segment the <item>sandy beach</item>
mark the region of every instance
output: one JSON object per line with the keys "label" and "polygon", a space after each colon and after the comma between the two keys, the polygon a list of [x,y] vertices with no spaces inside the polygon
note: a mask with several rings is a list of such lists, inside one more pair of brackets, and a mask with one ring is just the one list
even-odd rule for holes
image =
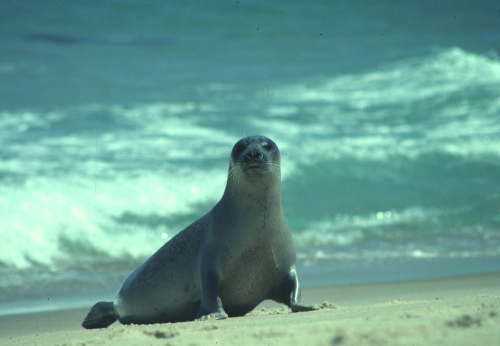
{"label": "sandy beach", "polygon": [[246,316],[224,320],[141,326],[124,326],[116,323],[107,329],[95,330],[85,330],[79,326],[88,309],[5,316],[0,318],[0,345],[222,345],[363,345],[500,345],[500,272],[458,278],[350,286],[311,288],[303,290],[303,302],[323,304],[320,311],[291,314],[288,309],[271,302],[265,302]]}

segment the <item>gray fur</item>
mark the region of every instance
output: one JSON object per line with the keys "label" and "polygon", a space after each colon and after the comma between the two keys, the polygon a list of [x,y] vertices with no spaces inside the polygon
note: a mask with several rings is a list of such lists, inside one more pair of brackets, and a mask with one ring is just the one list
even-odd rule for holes
{"label": "gray fur", "polygon": [[[196,319],[221,318],[245,315],[264,300],[271,299],[289,306],[294,311],[308,311],[317,308],[300,304],[300,290],[295,263],[295,252],[289,228],[282,209],[281,200],[280,155],[276,144],[268,138],[260,136],[244,137],[236,143],[232,150],[226,189],[221,199],[212,210],[171,239],[128,277],[120,289],[113,304],[115,318],[124,324],[143,324],[188,321]],[[83,323],[84,328],[103,328],[112,323],[110,303],[100,302],[95,305]]]}

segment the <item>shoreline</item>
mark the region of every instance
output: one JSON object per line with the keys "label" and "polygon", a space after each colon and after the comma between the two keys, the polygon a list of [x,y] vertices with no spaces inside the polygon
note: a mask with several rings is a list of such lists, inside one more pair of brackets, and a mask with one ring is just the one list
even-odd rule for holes
{"label": "shoreline", "polygon": [[467,343],[463,337],[469,335],[476,344],[488,344],[500,341],[500,295],[500,272],[451,278],[358,285],[303,288],[302,302],[320,304],[324,301],[330,302],[329,308],[313,312],[291,314],[281,305],[267,301],[260,305],[251,313],[243,317],[217,321],[190,322],[139,326],[126,326],[116,323],[107,329],[89,331],[82,328],[80,324],[90,308],[10,315],[0,317],[0,345],[50,345],[97,344],[124,345],[146,342],[155,345],[170,341],[180,344],[203,344],[208,336],[220,345],[239,343],[260,345],[264,339],[273,335],[280,344],[289,343],[291,337],[299,344],[351,344],[367,343],[385,340],[389,343],[400,343],[406,340],[445,344]]}
{"label": "shoreline", "polygon": [[[6,277],[6,282],[16,282],[19,284],[6,286],[0,289],[0,317],[21,314],[89,308],[97,301],[112,301],[116,292],[128,276],[137,267],[133,265],[118,271],[114,268],[107,267],[80,272],[76,270],[69,273],[44,272],[30,271],[10,274],[2,272]],[[347,287],[394,282],[414,282],[414,281],[452,278],[500,272],[500,257],[481,257],[479,258],[429,258],[405,259],[381,259],[377,261],[355,261],[318,263],[314,265],[298,262],[297,265],[303,290],[317,287]],[[137,266],[141,265],[144,261],[137,261]]]}

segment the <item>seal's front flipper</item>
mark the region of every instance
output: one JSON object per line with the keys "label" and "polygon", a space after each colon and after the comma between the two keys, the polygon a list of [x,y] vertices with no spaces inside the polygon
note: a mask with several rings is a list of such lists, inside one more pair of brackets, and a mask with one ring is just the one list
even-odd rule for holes
{"label": "seal's front flipper", "polygon": [[203,315],[198,318],[194,319],[197,321],[216,320],[227,319],[228,317],[228,316],[224,311],[222,312],[211,313],[205,314]]}
{"label": "seal's front flipper", "polygon": [[[215,304],[207,304],[207,302],[206,301],[204,305],[203,303],[203,299],[196,317],[196,320],[199,320],[204,321],[202,320],[224,319],[228,318],[228,316],[225,312],[222,307],[222,304],[220,299],[217,295],[215,302]],[[210,305],[210,309],[207,309],[206,305]],[[202,291],[202,295],[203,297],[203,293]]]}
{"label": "seal's front flipper", "polygon": [[319,305],[308,305],[297,303],[293,304],[292,303],[290,307],[292,311],[293,312],[298,312],[313,311],[321,309]]}
{"label": "seal's front flipper", "polygon": [[293,265],[290,269],[288,273],[288,279],[291,283],[292,289],[290,296],[290,301],[289,306],[293,312],[299,312],[319,310],[321,306],[317,305],[306,305],[300,303],[301,297],[301,290],[297,272],[295,265]]}
{"label": "seal's front flipper", "polygon": [[113,302],[98,302],[93,306],[88,314],[83,321],[82,326],[87,329],[105,328],[114,323],[117,319],[115,312]]}
{"label": "seal's front flipper", "polygon": [[212,266],[212,262],[207,255],[208,251],[205,247],[202,257],[202,261],[200,270],[201,288],[201,300],[199,309],[195,320],[222,319],[229,317],[224,310],[219,296],[217,290],[219,282],[219,274]]}

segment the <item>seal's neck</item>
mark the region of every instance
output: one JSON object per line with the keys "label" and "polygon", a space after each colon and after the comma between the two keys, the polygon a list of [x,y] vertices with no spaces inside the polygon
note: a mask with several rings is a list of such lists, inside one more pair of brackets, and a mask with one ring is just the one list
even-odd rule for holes
{"label": "seal's neck", "polygon": [[245,179],[242,177],[236,182],[231,176],[227,182],[226,188],[224,192],[224,199],[234,201],[238,201],[238,204],[247,204],[255,205],[255,203],[281,208],[281,181],[277,177],[270,175],[270,176],[251,179]]}

